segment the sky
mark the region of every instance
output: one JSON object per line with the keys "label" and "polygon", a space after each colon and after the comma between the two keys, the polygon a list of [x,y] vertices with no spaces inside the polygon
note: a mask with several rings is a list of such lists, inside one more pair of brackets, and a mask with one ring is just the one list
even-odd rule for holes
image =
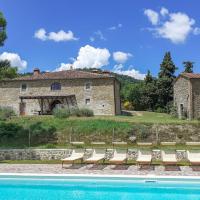
{"label": "sky", "polygon": [[170,51],[175,65],[178,67],[177,74],[183,71],[183,61],[191,61],[195,62],[194,72],[200,73],[200,34],[200,14],[199,10],[200,4],[199,0],[138,0],[50,0],[0,0],[0,10],[4,15],[7,21],[7,32],[8,38],[3,47],[0,47],[0,60],[8,59],[13,66],[17,66],[20,72],[30,72],[36,67],[43,71],[57,71],[64,70],[80,68],[97,68],[131,76],[138,79],[144,79],[148,69],[156,77],[165,52]]}

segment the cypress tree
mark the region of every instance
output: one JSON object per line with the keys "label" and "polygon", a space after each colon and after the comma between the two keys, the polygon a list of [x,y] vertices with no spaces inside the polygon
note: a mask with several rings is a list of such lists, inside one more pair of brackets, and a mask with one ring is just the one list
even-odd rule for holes
{"label": "cypress tree", "polygon": [[158,98],[157,107],[164,108],[162,109],[166,109],[166,107],[173,99],[173,82],[175,78],[175,72],[177,68],[176,67],[171,57],[171,56],[170,52],[166,52],[166,53],[162,62],[160,66],[160,71],[158,75],[157,86],[157,92]]}
{"label": "cypress tree", "polygon": [[147,86],[148,83],[152,83],[153,82],[153,78],[151,74],[150,70],[148,70],[145,78],[144,81]]}
{"label": "cypress tree", "polygon": [[0,46],[3,46],[4,45],[4,41],[5,41],[7,37],[6,32],[6,27],[7,23],[1,11],[0,13]]}

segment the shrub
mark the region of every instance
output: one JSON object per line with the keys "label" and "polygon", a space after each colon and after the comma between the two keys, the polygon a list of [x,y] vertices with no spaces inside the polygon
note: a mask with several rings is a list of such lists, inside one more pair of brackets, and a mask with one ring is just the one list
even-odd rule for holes
{"label": "shrub", "polygon": [[135,135],[133,136],[136,136],[137,140],[143,140],[141,141],[148,139],[151,134],[151,133],[148,126],[144,125],[141,125],[137,124],[139,125],[134,125],[133,129],[133,133],[131,133]]}
{"label": "shrub", "polygon": [[170,109],[170,115],[175,118],[179,117],[178,116],[177,107],[176,106],[172,106]]}
{"label": "shrub", "polygon": [[31,138],[32,144],[36,144],[49,143],[52,141],[54,142],[56,138],[57,134],[56,136],[56,128],[54,126],[47,124],[45,124],[41,122],[37,122],[32,124],[29,126],[29,129],[31,134]]}
{"label": "shrub", "polygon": [[68,118],[70,116],[70,112],[68,108],[55,108],[53,111],[53,115],[57,118]]}
{"label": "shrub", "polygon": [[166,113],[166,109],[164,108],[158,107],[155,111],[155,112],[160,113]]}
{"label": "shrub", "polygon": [[1,122],[0,125],[0,139],[4,138],[5,139],[13,138],[13,139],[20,136],[25,131],[23,127],[17,124],[13,123],[9,123]]}
{"label": "shrub", "polygon": [[16,115],[14,111],[11,107],[0,107],[0,120],[6,120],[11,118],[11,117]]}
{"label": "shrub", "polygon": [[70,110],[70,115],[73,116],[78,116],[79,114],[79,109],[76,107],[72,108]]}
{"label": "shrub", "polygon": [[93,110],[92,110],[88,108],[79,108],[81,109],[77,109],[76,112],[76,116],[81,117],[86,116],[84,117],[89,117],[94,116],[94,114]]}
{"label": "shrub", "polygon": [[127,101],[126,100],[123,104],[123,107],[127,110],[133,110],[133,106],[131,102]]}

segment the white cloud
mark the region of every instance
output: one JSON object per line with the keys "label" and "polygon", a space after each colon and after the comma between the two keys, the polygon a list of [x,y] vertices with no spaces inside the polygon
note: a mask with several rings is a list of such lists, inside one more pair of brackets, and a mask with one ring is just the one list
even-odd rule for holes
{"label": "white cloud", "polygon": [[109,30],[113,31],[118,29],[121,28],[122,28],[122,24],[120,22],[118,25],[109,27],[108,30]]}
{"label": "white cloud", "polygon": [[98,48],[93,47],[89,45],[87,45],[85,46],[80,48],[77,59],[76,60],[73,64],[73,67],[76,68],[100,68],[109,64],[110,52],[105,47],[104,49]]}
{"label": "white cloud", "polygon": [[21,71],[25,69],[26,69],[27,65],[27,62],[26,61],[21,59],[21,58],[18,54],[14,53],[4,52],[1,54],[0,55],[0,60],[9,60],[11,64],[12,67],[18,67],[18,70]]}
{"label": "white cloud", "polygon": [[113,59],[118,63],[125,63],[131,56],[132,58],[132,54],[119,51],[115,52],[113,54]]}
{"label": "white cloud", "polygon": [[61,63],[59,67],[55,69],[55,71],[59,71],[70,70],[72,68],[72,64],[66,63]]}
{"label": "white cloud", "polygon": [[95,32],[94,32],[92,36],[91,35],[89,39],[92,43],[93,42],[98,39],[100,40],[104,40],[105,42],[106,39],[103,33],[101,33],[103,32],[99,30]]}
{"label": "white cloud", "polygon": [[195,27],[193,31],[193,34],[196,35],[200,35],[200,28],[199,27]]}
{"label": "white cloud", "polygon": [[106,40],[106,39],[103,34],[100,30],[99,30],[94,33],[100,40]]}
{"label": "white cloud", "polygon": [[195,20],[191,18],[189,18],[186,14],[182,13],[178,12],[180,13],[174,13],[170,14],[170,19],[164,23],[161,27],[158,27],[156,32],[160,37],[168,39],[174,43],[183,43],[186,39],[189,34],[193,29],[193,27],[191,27],[195,24]]}
{"label": "white cloud", "polygon": [[[176,44],[185,42],[185,41],[191,32],[195,33],[197,30],[195,32],[193,31],[194,29],[195,19],[191,18],[186,14],[181,12],[174,13],[170,13],[167,9],[163,7],[160,11],[160,15],[165,16],[167,16],[167,19],[163,20],[159,20],[159,14],[153,10],[147,9],[145,14],[151,22],[154,27],[155,28],[150,28],[147,30],[153,31],[155,36],[167,39]],[[158,15],[154,14],[157,13]]]}
{"label": "white cloud", "polygon": [[157,25],[159,21],[159,14],[153,10],[149,9],[145,9],[144,14],[148,17],[149,21],[153,24],[151,25]]}
{"label": "white cloud", "polygon": [[[100,68],[109,64],[110,53],[108,49],[104,48],[96,48],[89,45],[87,45],[85,46],[80,48],[77,58],[75,60],[72,65],[73,65],[73,69],[82,68]],[[65,70],[70,68],[71,64],[66,64],[62,63],[56,70],[58,71]]]}
{"label": "white cloud", "polygon": [[163,17],[169,14],[169,13],[168,9],[167,9],[163,7],[162,7],[160,11],[160,13]]}
{"label": "white cloud", "polygon": [[49,32],[48,34],[44,28],[40,28],[42,29],[37,30],[34,35],[35,38],[45,41],[47,40],[51,40],[57,42],[66,41],[70,41],[77,40],[79,39],[75,37],[72,31],[64,32],[66,31],[61,30],[57,32]]}
{"label": "white cloud", "polygon": [[42,29],[37,30],[34,35],[34,37],[44,41],[47,40],[47,37],[45,29],[41,28]]}
{"label": "white cloud", "polygon": [[121,64],[117,65],[116,64],[113,70],[114,73],[116,73],[124,75],[130,76],[136,79],[143,80],[144,80],[144,79],[146,75],[147,74],[143,74],[139,72],[140,71],[134,69],[133,66],[130,66],[128,70],[124,70],[123,68],[125,67]]}

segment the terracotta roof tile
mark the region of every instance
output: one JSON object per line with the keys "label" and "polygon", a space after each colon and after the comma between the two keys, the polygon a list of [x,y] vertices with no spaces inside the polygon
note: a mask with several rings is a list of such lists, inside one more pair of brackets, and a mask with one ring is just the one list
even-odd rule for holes
{"label": "terracotta roof tile", "polygon": [[103,78],[111,78],[115,77],[106,72],[107,73],[99,73],[89,72],[74,70],[65,70],[67,71],[51,72],[41,73],[37,75],[33,75],[29,76],[19,77],[13,80],[36,80],[53,79],[86,79]]}
{"label": "terracotta roof tile", "polygon": [[181,76],[183,76],[187,78],[196,78],[194,79],[198,78],[196,79],[200,78],[200,74],[188,73],[182,73]]}

